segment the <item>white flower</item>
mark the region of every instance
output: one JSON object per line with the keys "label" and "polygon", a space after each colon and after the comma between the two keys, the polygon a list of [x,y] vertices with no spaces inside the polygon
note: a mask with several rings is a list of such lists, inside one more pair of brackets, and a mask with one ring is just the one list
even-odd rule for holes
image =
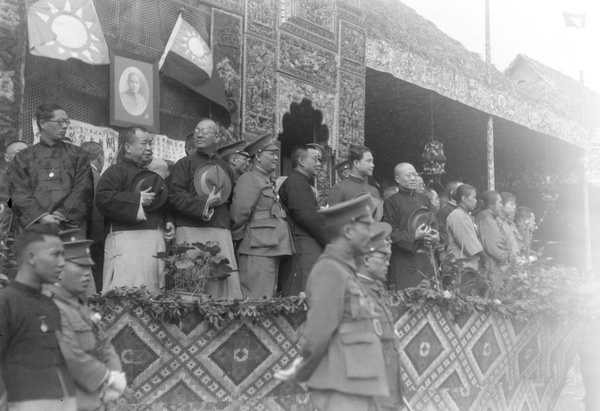
{"label": "white flower", "polygon": [[449,299],[453,297],[451,296],[453,296],[451,292],[447,290],[444,290],[443,295],[444,298]]}
{"label": "white flower", "polygon": [[91,321],[95,324],[97,324],[102,320],[102,316],[97,312],[93,312],[90,317]]}
{"label": "white flower", "polygon": [[499,305],[501,305],[501,301],[499,299],[495,299],[494,301],[493,299],[494,304]]}

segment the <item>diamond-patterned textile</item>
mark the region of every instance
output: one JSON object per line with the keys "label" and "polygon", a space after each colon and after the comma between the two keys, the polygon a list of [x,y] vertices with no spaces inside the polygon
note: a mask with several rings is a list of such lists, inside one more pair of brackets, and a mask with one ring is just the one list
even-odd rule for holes
{"label": "diamond-patterned textile", "polygon": [[[308,393],[295,383],[282,383],[272,378],[275,371],[287,367],[298,354],[298,342],[305,313],[267,317],[255,323],[245,320],[235,320],[222,329],[215,329],[195,317],[185,321],[179,326],[154,321],[143,309],[134,309],[125,301],[118,305],[111,305],[111,311],[104,314],[105,326],[121,358],[129,383],[129,390],[114,409],[143,411],[166,410],[225,410],[312,411]],[[400,340],[403,384],[406,397],[414,410],[543,410],[552,409],[564,384],[567,372],[575,353],[578,329],[561,323],[517,322],[486,314],[476,314],[454,320],[437,308],[411,315],[397,306],[393,311]]]}

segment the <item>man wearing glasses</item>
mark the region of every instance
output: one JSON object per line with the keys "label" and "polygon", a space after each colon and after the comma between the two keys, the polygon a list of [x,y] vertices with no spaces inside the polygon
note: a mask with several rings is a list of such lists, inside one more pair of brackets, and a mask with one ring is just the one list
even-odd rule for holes
{"label": "man wearing glasses", "polygon": [[79,147],[62,141],[66,134],[70,122],[64,109],[56,103],[42,103],[36,111],[36,121],[41,134],[39,143],[23,150],[17,154],[9,167],[9,175],[10,189],[15,211],[21,228],[37,223],[47,223],[56,225],[61,229],[80,228],[79,237],[85,238],[87,217],[91,210],[93,194],[93,180],[91,167],[87,158],[87,153]]}
{"label": "man wearing glasses", "polygon": [[[203,119],[197,125],[194,131],[196,152],[181,159],[175,164],[171,173],[168,178],[169,192],[169,204],[175,220],[176,231],[175,240],[179,244],[186,242],[190,244],[197,242],[217,241],[221,249],[221,254],[229,260],[229,265],[235,270],[237,269],[233,244],[231,236],[229,210],[227,198],[221,198],[225,195],[223,187],[211,186],[212,191],[206,196],[196,190],[198,185],[194,183],[197,170],[201,168],[207,170],[205,174],[211,173],[221,177],[217,179],[221,182],[228,178],[231,185],[233,178],[232,171],[216,152],[216,147],[220,140],[220,126],[215,121],[208,119]],[[207,285],[206,292],[216,298],[222,297],[234,299],[242,297],[238,275],[236,270],[227,278]],[[210,179],[199,176],[201,180],[206,182]]]}
{"label": "man wearing glasses", "polygon": [[409,228],[409,221],[414,212],[422,208],[432,211],[431,203],[425,195],[416,191],[418,187],[417,180],[418,175],[414,167],[408,163],[400,163],[394,169],[395,179],[399,187],[398,193],[394,194],[385,201],[383,221],[391,225],[392,255],[389,278],[390,288],[398,290],[418,286],[425,278],[432,278],[435,274],[434,262],[428,252],[423,252],[423,245],[437,245],[440,241],[439,232],[427,224],[420,224],[414,231]]}

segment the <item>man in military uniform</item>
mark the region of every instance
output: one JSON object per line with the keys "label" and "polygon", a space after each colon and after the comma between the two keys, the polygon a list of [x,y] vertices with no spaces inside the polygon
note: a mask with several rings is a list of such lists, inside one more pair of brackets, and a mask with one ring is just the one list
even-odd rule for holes
{"label": "man in military uniform", "polygon": [[238,248],[241,289],[244,297],[253,298],[272,297],[276,289],[280,257],[293,254],[294,248],[290,230],[286,222],[286,216],[274,188],[275,184],[272,174],[278,166],[278,146],[273,142],[271,134],[266,134],[246,147],[246,152],[252,157],[252,167],[249,172],[241,176],[235,188],[230,212],[232,221],[232,236],[234,241],[241,241]]}
{"label": "man in military uniform", "polygon": [[246,140],[239,140],[219,148],[216,151],[219,156],[227,163],[232,171],[234,182],[237,182],[241,175],[248,171],[249,165],[250,157],[245,149],[247,142]]}
{"label": "man in military uniform", "polygon": [[300,340],[300,358],[295,361],[290,369],[277,373],[275,378],[290,379],[305,383],[309,390],[313,404],[321,411],[377,410],[375,396],[390,396],[382,346],[380,321],[374,309],[375,302],[369,297],[359,283],[356,273],[355,257],[367,251],[371,233],[372,217],[371,200],[365,195],[318,212],[326,218],[331,239],[310,274],[306,290],[309,309],[303,334]]}
{"label": "man in military uniform", "polygon": [[391,254],[391,248],[389,237],[392,229],[388,223],[376,223],[373,227],[373,234],[370,240],[368,252],[361,256],[358,268],[358,278],[362,287],[376,303],[375,310],[379,316],[378,320],[381,334],[390,395],[376,397],[376,401],[382,411],[387,410],[398,410],[402,404],[400,365],[400,352],[399,341],[394,326],[394,319],[385,298],[385,282]]}
{"label": "man in military uniform", "polygon": [[286,211],[288,222],[293,237],[296,252],[293,256],[282,261],[279,277],[279,283],[278,287],[284,296],[296,295],[305,290],[309,274],[327,242],[324,217],[318,213],[319,206],[315,188],[312,183],[321,168],[323,150],[315,144],[307,144],[293,149],[291,159],[294,172],[284,181],[279,190],[279,194]]}
{"label": "man in military uniform", "polygon": [[334,165],[332,168],[337,174],[340,181],[342,181],[346,179],[350,173],[350,160],[346,159]]}
{"label": "man in military uniform", "polygon": [[75,386],[60,349],[57,334],[62,331],[60,312],[52,299],[42,294],[42,284],[57,282],[65,264],[63,255],[64,249],[56,226],[52,224],[35,224],[16,237],[13,248],[18,267],[16,278],[6,287],[0,290],[0,378],[6,388],[9,409],[32,411],[76,411]]}
{"label": "man in military uniform", "polygon": [[[227,198],[230,194],[225,195],[222,188],[217,190],[215,185],[206,198],[200,196],[195,184],[196,171],[201,168],[216,170],[215,174],[222,176],[221,180],[226,179],[233,181],[233,175],[229,167],[216,153],[216,147],[221,137],[221,130],[219,124],[209,119],[202,119],[197,125],[194,132],[196,152],[177,161],[168,179],[169,187],[169,205],[175,219],[176,230],[175,241],[179,243],[186,243],[217,241],[221,249],[221,255],[227,258],[231,267],[237,271],[237,266],[230,228],[230,219]],[[207,284],[206,292],[216,298],[241,298],[241,293],[238,274],[234,270],[229,277],[224,280]]]}
{"label": "man in military uniform", "polygon": [[331,188],[328,198],[328,204],[331,206],[351,199],[363,193],[369,193],[380,202],[380,195],[377,189],[369,184],[368,178],[373,175],[374,166],[373,155],[367,147],[361,146],[351,146],[349,152],[348,159],[350,166],[350,171],[347,177],[342,181]]}
{"label": "man in military uniform", "polygon": [[53,298],[61,313],[62,333],[59,337],[59,343],[69,371],[75,380],[78,411],[90,411],[105,410],[104,403],[108,400],[116,399],[124,392],[126,381],[119,358],[113,346],[99,324],[100,315],[92,311],[85,302],[86,290],[93,280],[91,269],[94,263],[90,256],[89,246],[93,244],[91,240],[76,240],[65,233],[60,233],[63,241],[65,263],[61,277],[57,283],[45,286],[46,290]]}
{"label": "man in military uniform", "polygon": [[34,223],[52,223],[63,229],[81,228],[80,235],[83,240],[86,234],[86,227],[88,216],[91,211],[93,196],[93,185],[91,168],[85,151],[74,145],[63,142],[70,122],[64,109],[55,103],[44,103],[36,110],[36,121],[41,134],[40,142],[19,152],[9,167],[10,190],[15,212],[19,217],[19,223],[23,228]]}

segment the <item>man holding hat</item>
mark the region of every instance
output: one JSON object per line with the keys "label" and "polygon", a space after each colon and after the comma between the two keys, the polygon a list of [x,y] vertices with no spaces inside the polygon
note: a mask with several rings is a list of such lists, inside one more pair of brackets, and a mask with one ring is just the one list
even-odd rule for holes
{"label": "man holding hat", "polygon": [[[237,271],[234,248],[231,237],[228,201],[233,189],[233,175],[231,170],[215,151],[221,136],[220,126],[213,120],[203,119],[197,125],[194,131],[196,152],[181,159],[176,163],[168,179],[169,189],[169,204],[175,219],[176,229],[175,240],[178,244],[213,241],[218,241],[222,255],[227,258],[231,267]],[[238,275],[235,270],[225,279],[207,284],[205,292],[215,298],[223,297],[233,299],[242,297]]]}
{"label": "man holding hat", "polygon": [[103,273],[103,292],[107,292],[113,287],[141,287],[143,284],[150,293],[155,293],[159,287],[159,278],[164,269],[164,261],[153,257],[166,250],[166,242],[174,237],[175,230],[173,223],[170,219],[166,205],[168,194],[166,184],[159,175],[143,168],[152,160],[152,138],[144,127],[134,126],[122,130],[119,134],[120,145],[118,157],[119,161],[104,172],[97,186],[96,203],[99,211],[104,215],[107,234],[105,242],[105,255]]}
{"label": "man holding hat", "polygon": [[217,154],[228,164],[233,174],[233,178],[234,182],[237,182],[241,175],[248,171],[250,158],[247,150],[244,150],[247,145],[247,140],[239,140],[221,147],[216,150]]}
{"label": "man holding hat", "polygon": [[58,341],[68,369],[75,382],[76,389],[77,407],[78,411],[89,411],[104,410],[105,401],[116,400],[125,391],[126,381],[119,358],[111,342],[100,325],[100,315],[89,308],[85,301],[86,290],[93,280],[91,268],[95,263],[90,256],[91,240],[77,240],[68,233],[61,233],[64,249],[65,264],[59,281],[54,284],[46,285],[46,293],[50,295],[60,310],[62,329],[62,333],[58,335]]}
{"label": "man holding hat", "polygon": [[367,251],[373,222],[371,202],[368,196],[362,196],[318,212],[326,218],[331,240],[310,273],[306,290],[309,308],[303,334],[300,341],[300,358],[296,359],[291,368],[277,373],[276,378],[304,382],[308,388],[314,406],[322,411],[376,410],[375,396],[389,396],[389,390],[381,339],[382,333],[378,316],[374,309],[374,302],[360,285],[356,272],[355,258]]}
{"label": "man holding hat", "polygon": [[293,242],[284,211],[275,190],[275,182],[272,176],[278,165],[278,147],[268,133],[247,146],[246,151],[251,158],[252,167],[249,172],[241,176],[235,188],[231,206],[232,236],[234,241],[241,241],[238,248],[241,290],[244,298],[271,298],[276,290],[280,257],[293,254],[294,250]]}
{"label": "man holding hat", "polygon": [[368,295],[376,302],[374,306],[379,318],[375,319],[376,327],[380,329],[390,394],[389,396],[375,397],[380,410],[398,410],[402,404],[400,363],[400,351],[399,342],[394,325],[394,319],[385,297],[385,283],[391,255],[391,242],[389,236],[392,230],[391,226],[386,223],[376,223],[373,227],[368,251],[359,258],[358,275],[359,282]]}
{"label": "man holding hat", "polygon": [[288,221],[293,238],[296,254],[289,258],[285,258],[281,265],[278,288],[284,296],[297,295],[305,290],[309,274],[327,242],[324,217],[318,213],[319,205],[316,190],[313,185],[314,179],[320,171],[324,151],[321,146],[312,143],[296,147],[292,151],[291,160],[294,171],[282,184],[279,190],[279,194],[287,215]]}

